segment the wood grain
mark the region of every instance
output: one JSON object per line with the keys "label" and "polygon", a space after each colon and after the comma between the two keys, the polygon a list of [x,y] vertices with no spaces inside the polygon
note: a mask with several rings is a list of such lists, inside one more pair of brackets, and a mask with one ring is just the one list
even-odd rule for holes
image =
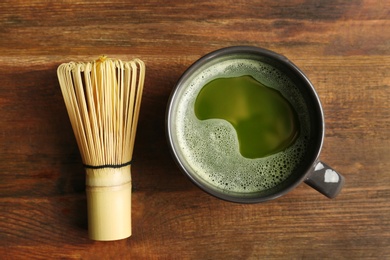
{"label": "wood grain", "polygon": [[[147,1],[42,1],[8,0],[0,2],[0,254],[1,259],[166,259],[383,259],[390,258],[390,125],[390,1],[327,1],[323,0],[265,1]],[[233,45],[252,45],[267,48],[285,55],[303,70],[315,85],[323,105],[326,121],[326,135],[321,158],[346,176],[346,185],[337,199],[329,200],[303,184],[282,198],[262,204],[246,205],[225,202],[209,196],[190,183],[175,165],[170,155],[165,138],[165,109],[170,92],[185,69],[202,55],[219,48]],[[102,54],[124,59],[138,57],[144,60],[147,66],[144,95],[134,156],[133,175],[133,237],[113,242],[96,242],[87,239],[87,225],[84,174],[78,149],[70,125],[56,76],[56,69],[60,63],[75,60],[91,60]]]}

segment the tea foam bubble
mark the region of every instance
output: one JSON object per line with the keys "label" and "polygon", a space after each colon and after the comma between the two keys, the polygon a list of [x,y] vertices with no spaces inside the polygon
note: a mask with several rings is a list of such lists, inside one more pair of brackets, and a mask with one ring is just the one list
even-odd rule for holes
{"label": "tea foam bubble", "polygon": [[[269,189],[279,184],[289,176],[303,158],[307,143],[306,139],[309,135],[309,121],[307,117],[308,112],[305,103],[298,90],[291,80],[282,73],[269,65],[248,59],[235,59],[223,61],[206,69],[189,80],[183,91],[179,94],[175,122],[175,132],[182,156],[186,160],[185,164],[203,180],[227,192],[250,193]],[[283,151],[263,158],[250,159],[244,157],[240,154],[237,135],[233,126],[225,120],[217,119],[199,120],[194,114],[194,104],[197,96],[202,87],[211,80],[226,76],[233,77],[250,75],[263,84],[279,91],[290,103],[297,113],[300,124],[300,134],[295,143]]]}

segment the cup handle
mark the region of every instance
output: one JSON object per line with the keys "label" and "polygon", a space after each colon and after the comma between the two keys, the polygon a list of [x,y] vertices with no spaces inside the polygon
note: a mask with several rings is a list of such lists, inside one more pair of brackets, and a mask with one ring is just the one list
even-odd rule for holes
{"label": "cup handle", "polygon": [[307,184],[313,188],[329,198],[335,198],[339,193],[344,185],[345,179],[342,175],[338,173],[326,164],[320,161],[318,161],[315,166],[311,174],[310,173],[305,181],[306,185]]}

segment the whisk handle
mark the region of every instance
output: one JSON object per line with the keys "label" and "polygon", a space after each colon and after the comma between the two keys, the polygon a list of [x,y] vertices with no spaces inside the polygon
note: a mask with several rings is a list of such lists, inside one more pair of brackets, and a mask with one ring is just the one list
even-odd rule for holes
{"label": "whisk handle", "polygon": [[105,241],[117,240],[126,238],[132,235],[131,220],[131,187],[132,189],[131,179],[130,166],[118,168],[87,169],[86,182],[86,190],[88,210],[88,225],[89,237],[94,240]]}

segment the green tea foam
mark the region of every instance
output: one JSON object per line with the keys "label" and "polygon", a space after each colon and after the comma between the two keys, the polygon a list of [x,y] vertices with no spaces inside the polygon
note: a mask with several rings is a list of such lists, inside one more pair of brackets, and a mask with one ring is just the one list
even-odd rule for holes
{"label": "green tea foam", "polygon": [[[278,70],[267,64],[248,59],[236,59],[222,61],[193,76],[178,94],[176,110],[174,136],[177,140],[181,155],[185,162],[185,166],[205,181],[227,192],[250,193],[269,189],[279,184],[291,174],[302,159],[305,151],[310,130],[309,126],[308,111],[304,101],[298,89],[291,80]],[[201,89],[209,82],[218,78],[227,77],[237,77],[245,75],[249,75],[268,87],[278,90],[289,102],[297,113],[300,126],[300,134],[293,144],[284,150],[272,155],[262,158],[251,159],[243,157],[240,152],[237,134],[233,126],[227,121],[220,119],[199,120],[196,116],[194,110],[195,101]]]}

